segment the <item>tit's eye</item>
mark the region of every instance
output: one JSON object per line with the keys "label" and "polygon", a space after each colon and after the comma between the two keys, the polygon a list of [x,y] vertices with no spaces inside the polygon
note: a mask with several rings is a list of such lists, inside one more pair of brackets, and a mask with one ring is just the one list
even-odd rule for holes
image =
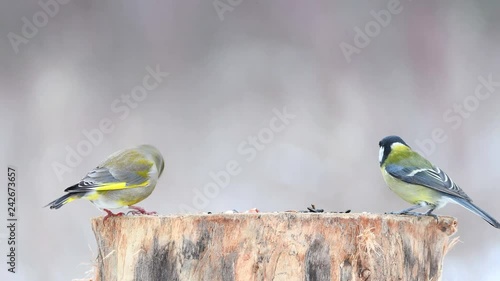
{"label": "tit's eye", "polygon": [[382,142],[380,140],[379,142],[379,146],[382,146]]}

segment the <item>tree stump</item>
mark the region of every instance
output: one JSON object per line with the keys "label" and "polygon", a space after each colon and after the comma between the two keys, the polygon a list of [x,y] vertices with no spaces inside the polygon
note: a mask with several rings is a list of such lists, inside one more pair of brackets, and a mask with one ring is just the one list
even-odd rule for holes
{"label": "tree stump", "polygon": [[97,240],[98,252],[95,281],[130,280],[152,281],[201,280],[214,281],[247,280],[309,280],[313,281],[332,280],[351,281],[358,280],[440,280],[443,259],[453,240],[449,237],[456,232],[456,219],[448,217],[440,217],[438,221],[431,217],[422,217],[370,214],[300,213],[258,213],[254,214],[223,214],[159,216],[131,216],[110,218],[104,223],[101,217],[92,219],[92,226]]}

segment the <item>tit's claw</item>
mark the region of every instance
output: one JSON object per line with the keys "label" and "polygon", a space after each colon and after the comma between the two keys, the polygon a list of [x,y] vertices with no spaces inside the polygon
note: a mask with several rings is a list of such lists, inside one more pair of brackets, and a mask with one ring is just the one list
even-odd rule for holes
{"label": "tit's claw", "polygon": [[439,217],[431,212],[435,209],[431,209],[425,213],[426,216],[430,216],[434,218],[436,221],[437,222],[439,222]]}
{"label": "tit's claw", "polygon": [[438,221],[439,221],[439,217],[437,215],[433,214],[432,215],[432,210],[430,210],[428,211],[423,213],[419,212],[404,211],[396,212],[389,212],[384,214],[402,215],[404,215],[419,216],[417,217],[424,216],[428,216],[432,217]]}
{"label": "tit's claw", "polygon": [[427,216],[429,216],[433,217],[436,221],[437,222],[439,222],[439,216],[438,216],[434,214],[427,214]]}
{"label": "tit's claw", "polygon": [[406,211],[398,211],[394,212],[389,212],[385,214],[401,215],[418,216],[423,216],[428,214],[419,212]]}
{"label": "tit's claw", "polygon": [[391,212],[385,212],[384,214],[399,215],[400,215],[407,214],[399,211],[393,211]]}
{"label": "tit's claw", "polygon": [[416,212],[407,212],[403,213],[403,215],[418,216],[424,216],[428,215],[426,213]]}
{"label": "tit's claw", "polygon": [[385,214],[402,215],[408,214],[412,215],[416,215],[421,213],[417,213],[413,212],[412,211],[421,207],[423,206],[421,204],[417,204],[415,205],[410,207],[406,209],[400,211],[392,212],[385,213]]}
{"label": "tit's claw", "polygon": [[386,212],[385,214],[399,215],[403,215],[418,216],[422,216],[426,214],[418,212],[404,211],[395,211],[393,212]]}

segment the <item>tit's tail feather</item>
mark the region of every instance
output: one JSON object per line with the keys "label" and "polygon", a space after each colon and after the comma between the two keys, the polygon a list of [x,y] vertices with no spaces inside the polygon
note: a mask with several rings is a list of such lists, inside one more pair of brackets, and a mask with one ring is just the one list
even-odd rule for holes
{"label": "tit's tail feather", "polygon": [[85,193],[69,193],[51,202],[45,206],[44,207],[50,206],[50,209],[58,209],[64,205],[77,199],[81,198]]}
{"label": "tit's tail feather", "polygon": [[483,210],[478,207],[471,202],[465,199],[456,197],[452,199],[470,211],[474,213],[482,218],[494,227],[496,228],[500,228],[500,223],[487,213]]}

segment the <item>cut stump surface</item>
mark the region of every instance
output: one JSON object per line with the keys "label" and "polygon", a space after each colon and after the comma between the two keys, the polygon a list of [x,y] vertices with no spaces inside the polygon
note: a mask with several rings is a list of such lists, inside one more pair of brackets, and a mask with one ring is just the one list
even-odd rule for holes
{"label": "cut stump surface", "polygon": [[431,217],[420,217],[372,214],[298,213],[259,213],[255,214],[230,214],[112,217],[104,223],[102,218],[93,218],[92,225],[97,240],[98,250],[96,281],[127,280],[155,281],[162,280],[224,280],[272,280],[276,281],[305,280],[317,281],[326,280],[373,280],[440,280],[443,260],[451,242],[450,236],[456,232],[456,219],[448,217],[440,217],[438,221]]}

